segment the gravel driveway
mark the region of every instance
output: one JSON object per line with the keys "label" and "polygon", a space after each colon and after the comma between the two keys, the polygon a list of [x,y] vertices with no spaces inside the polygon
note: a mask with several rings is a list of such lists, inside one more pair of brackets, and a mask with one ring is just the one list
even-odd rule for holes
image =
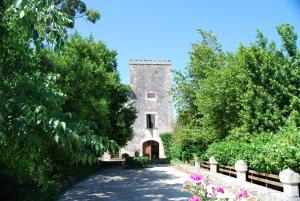
{"label": "gravel driveway", "polygon": [[177,170],[169,165],[155,165],[142,170],[130,170],[119,167],[109,167],[100,171],[96,174],[85,180],[75,185],[69,190],[65,192],[60,196],[59,201],[94,201],[99,200],[108,201],[187,201],[190,195],[180,190],[180,189],[184,180],[188,178],[188,174]]}

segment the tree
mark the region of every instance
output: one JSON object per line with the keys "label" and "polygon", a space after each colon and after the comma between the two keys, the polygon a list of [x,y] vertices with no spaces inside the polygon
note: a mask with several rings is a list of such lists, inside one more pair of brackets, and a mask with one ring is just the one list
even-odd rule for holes
{"label": "tree", "polygon": [[108,138],[114,140],[121,146],[124,146],[128,140],[132,138],[132,130],[131,126],[136,118],[134,107],[126,104],[131,93],[130,87],[120,83],[119,73],[117,72],[116,52],[108,49],[103,42],[95,42],[91,35],[88,39],[84,39],[77,33],[71,36],[70,40],[64,47],[63,54],[56,53],[45,63],[50,63],[54,64],[55,72],[60,75],[59,84],[62,91],[66,96],[66,100],[63,106],[63,112],[72,113],[75,119],[87,121],[91,128],[97,135],[110,137]]}
{"label": "tree", "polygon": [[239,114],[242,108],[242,104],[241,97],[245,90],[245,86],[246,80],[244,69],[243,69],[237,65],[238,61],[234,54],[226,54],[226,60],[223,65],[219,68],[212,71],[210,75],[204,80],[199,82],[202,89],[197,91],[195,103],[199,110],[203,112],[203,116],[200,120],[203,126],[202,132],[207,132],[207,135],[211,135],[215,136],[215,139],[223,139],[228,136],[229,132],[234,128],[240,125],[240,118]]}
{"label": "tree", "polygon": [[183,125],[190,124],[197,124],[200,126],[199,122],[196,121],[201,118],[203,114],[198,109],[196,105],[196,93],[201,89],[200,82],[208,77],[213,70],[218,68],[223,65],[224,59],[224,53],[223,53],[215,35],[210,32],[206,32],[202,30],[198,30],[202,38],[201,42],[192,45],[192,50],[190,56],[189,64],[186,69],[186,73],[182,74],[181,72],[175,71],[175,83],[173,87],[173,93],[175,104],[178,114],[178,123]]}
{"label": "tree", "polygon": [[85,17],[91,22],[94,23],[98,20],[100,19],[100,15],[99,11],[92,9],[88,9],[84,1],[80,0],[54,0],[54,2],[57,8],[61,11],[67,14],[68,18],[72,20],[68,25],[70,27],[74,27],[74,23],[76,18]]}
{"label": "tree", "polygon": [[204,127],[202,119],[204,115],[203,108],[199,107],[197,97],[204,89],[202,85],[209,78],[211,74],[219,69],[224,65],[225,59],[225,54],[223,53],[215,35],[210,32],[206,32],[202,30],[198,30],[201,35],[202,39],[200,42],[192,45],[192,49],[190,56],[189,64],[186,69],[185,75],[180,72],[175,72],[175,84],[173,87],[173,94],[178,115],[177,124],[174,135],[174,143],[182,154],[181,158],[187,159],[191,158],[192,153],[194,153],[200,150],[205,150],[207,145],[216,139],[216,135],[210,132],[207,127]]}
{"label": "tree", "polygon": [[224,146],[231,150],[231,142],[248,146],[257,135],[261,136],[267,135],[269,139],[278,134],[289,118],[293,115],[293,119],[298,127],[300,123],[299,113],[300,105],[299,97],[300,79],[300,54],[297,48],[297,36],[292,25],[282,24],[276,28],[282,40],[282,48],[277,48],[275,42],[270,42],[258,29],[256,41],[249,46],[241,45],[236,52],[228,53],[223,53],[214,36],[206,32],[202,32],[203,40],[192,46],[189,65],[186,69],[186,73],[176,72],[174,90],[173,88],[175,102],[177,107],[178,117],[177,125],[175,130],[173,147],[179,158],[184,159],[190,159],[193,153],[203,155],[210,143],[217,142],[211,149],[218,151],[218,141],[227,140]]}
{"label": "tree", "polygon": [[[267,40],[259,30],[257,36],[257,41],[249,47],[241,46],[237,52],[237,56],[241,61],[241,67],[245,69],[247,80],[247,85],[245,93],[242,98],[243,106],[240,116],[243,125],[232,132],[239,137],[244,137],[249,138],[249,135],[254,135],[266,132],[271,132],[276,133],[284,123],[286,119],[291,113],[290,105],[292,100],[292,95],[295,91],[291,93],[290,88],[297,88],[297,81],[291,84],[291,80],[295,80],[294,77],[300,75],[293,67],[292,60],[288,58],[295,55],[295,35],[289,25],[282,25],[278,27],[278,31],[282,39],[283,45],[288,54],[287,57],[284,53],[284,51],[277,49],[274,42],[268,44]],[[293,77],[291,74],[291,69],[294,73]]]}
{"label": "tree", "polygon": [[[83,40],[78,35],[75,41],[67,42],[67,31],[70,21],[69,17],[64,13],[51,1],[24,0],[22,1],[0,1],[0,8],[0,95],[0,175],[1,197],[7,200],[17,199],[22,200],[53,199],[52,195],[56,184],[68,172],[80,165],[97,163],[99,154],[116,149],[118,145],[114,139],[118,141],[120,145],[124,145],[131,135],[131,125],[135,117],[134,109],[125,105],[130,92],[129,88],[121,84],[116,67],[115,52],[109,50],[101,43],[96,44],[90,40]],[[65,65],[67,61],[63,58],[72,59],[71,51],[75,50],[79,47],[77,54],[84,57],[72,66]],[[82,87],[87,87],[85,95],[78,100],[72,91],[85,92]],[[77,84],[75,79],[79,79],[81,75],[86,76],[91,80]],[[104,90],[107,94],[102,91],[97,91],[100,84],[100,78],[105,81],[105,85],[99,90]],[[50,54],[55,58],[61,58],[61,63],[51,60]],[[100,76],[96,83],[90,82],[96,75]],[[61,76],[68,76],[68,82],[64,82]],[[81,71],[76,68],[79,63]],[[86,52],[80,52],[82,47]],[[94,57],[89,60],[89,54]],[[101,49],[101,53],[94,52]],[[75,103],[69,103],[72,99]]]}

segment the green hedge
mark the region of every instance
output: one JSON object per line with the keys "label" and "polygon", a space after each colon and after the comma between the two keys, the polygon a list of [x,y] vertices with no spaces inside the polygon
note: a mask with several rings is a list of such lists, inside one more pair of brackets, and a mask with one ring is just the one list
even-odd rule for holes
{"label": "green hedge", "polygon": [[205,158],[203,158],[207,160],[209,157],[213,156],[218,160],[220,164],[229,165],[233,166],[235,162],[240,159],[247,160],[245,157],[247,155],[246,152],[247,152],[249,148],[249,144],[243,142],[233,141],[223,141],[221,142],[217,142],[210,145],[205,154]]}
{"label": "green hedge", "polygon": [[163,143],[164,149],[165,154],[168,159],[172,159],[172,152],[171,147],[172,149],[172,144],[173,138],[172,133],[168,132],[164,133],[162,133],[161,132],[160,137]]}
{"label": "green hedge", "polygon": [[263,134],[252,139],[251,142],[245,142],[228,140],[211,144],[207,150],[204,157],[207,160],[210,156],[214,156],[221,164],[228,165],[233,165],[238,160],[244,160],[248,163],[249,167],[255,170],[263,172],[268,172],[277,174],[281,171],[286,168],[290,168],[295,171],[300,172],[300,133],[299,128],[297,128],[295,124],[291,124],[281,129],[279,133],[275,134],[270,133],[266,134]]}
{"label": "green hedge", "polygon": [[[167,158],[171,160],[176,159],[180,160],[184,162],[187,162],[193,159],[195,155],[199,158],[203,157],[203,154],[207,148],[207,138],[204,140],[199,140],[199,142],[180,143],[175,140],[176,133],[166,132],[160,134],[160,137],[163,143],[165,154]],[[189,131],[184,131],[191,133],[191,130],[187,130]]]}
{"label": "green hedge", "polygon": [[125,160],[125,164],[127,168],[146,168],[149,162],[149,157],[143,156],[141,157],[126,157]]}

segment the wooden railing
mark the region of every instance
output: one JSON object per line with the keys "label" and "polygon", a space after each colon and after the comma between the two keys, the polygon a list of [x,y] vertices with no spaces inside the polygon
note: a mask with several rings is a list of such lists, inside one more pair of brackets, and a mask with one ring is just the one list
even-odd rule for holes
{"label": "wooden railing", "polygon": [[258,172],[254,170],[249,169],[247,173],[247,181],[270,188],[281,191],[283,191],[283,186],[279,179],[279,176],[274,174],[262,173]]}
{"label": "wooden railing", "polygon": [[218,168],[218,172],[222,174],[228,175],[229,176],[237,178],[236,177],[236,172],[233,166],[219,165]]}
{"label": "wooden railing", "polygon": [[[279,176],[274,174],[263,173],[255,171],[255,170],[250,169],[247,171],[247,175],[246,180],[249,182],[269,188],[281,191],[283,191],[283,186],[279,179]],[[237,176],[234,166],[229,166],[218,164],[218,173],[222,174],[236,178]],[[205,169],[210,170],[210,165],[208,161],[205,161],[200,163],[200,167]]]}
{"label": "wooden railing", "polygon": [[210,167],[209,162],[202,162],[201,164],[200,162],[200,167],[205,169],[210,170]]}
{"label": "wooden railing", "polygon": [[116,159],[120,158],[120,155],[118,151],[116,152],[111,153],[111,159]]}

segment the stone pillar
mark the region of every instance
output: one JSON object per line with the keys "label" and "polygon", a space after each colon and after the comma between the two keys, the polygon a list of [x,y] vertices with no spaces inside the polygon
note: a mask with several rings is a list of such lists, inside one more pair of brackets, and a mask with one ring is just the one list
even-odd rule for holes
{"label": "stone pillar", "polygon": [[237,180],[246,182],[246,173],[248,169],[248,167],[245,161],[241,160],[238,160],[235,164],[235,168],[237,176]]}
{"label": "stone pillar", "polygon": [[289,197],[299,197],[299,192],[298,183],[300,183],[300,178],[299,174],[290,169],[286,169],[282,171],[281,171],[279,175],[280,181],[283,185],[284,193]]}
{"label": "stone pillar", "polygon": [[200,168],[200,164],[199,159],[195,156],[194,155],[195,167]]}
{"label": "stone pillar", "polygon": [[104,152],[102,158],[105,162],[106,161],[111,160],[111,154],[108,152]]}
{"label": "stone pillar", "polygon": [[218,167],[218,162],[213,156],[209,158],[210,170],[211,173],[217,173]]}

